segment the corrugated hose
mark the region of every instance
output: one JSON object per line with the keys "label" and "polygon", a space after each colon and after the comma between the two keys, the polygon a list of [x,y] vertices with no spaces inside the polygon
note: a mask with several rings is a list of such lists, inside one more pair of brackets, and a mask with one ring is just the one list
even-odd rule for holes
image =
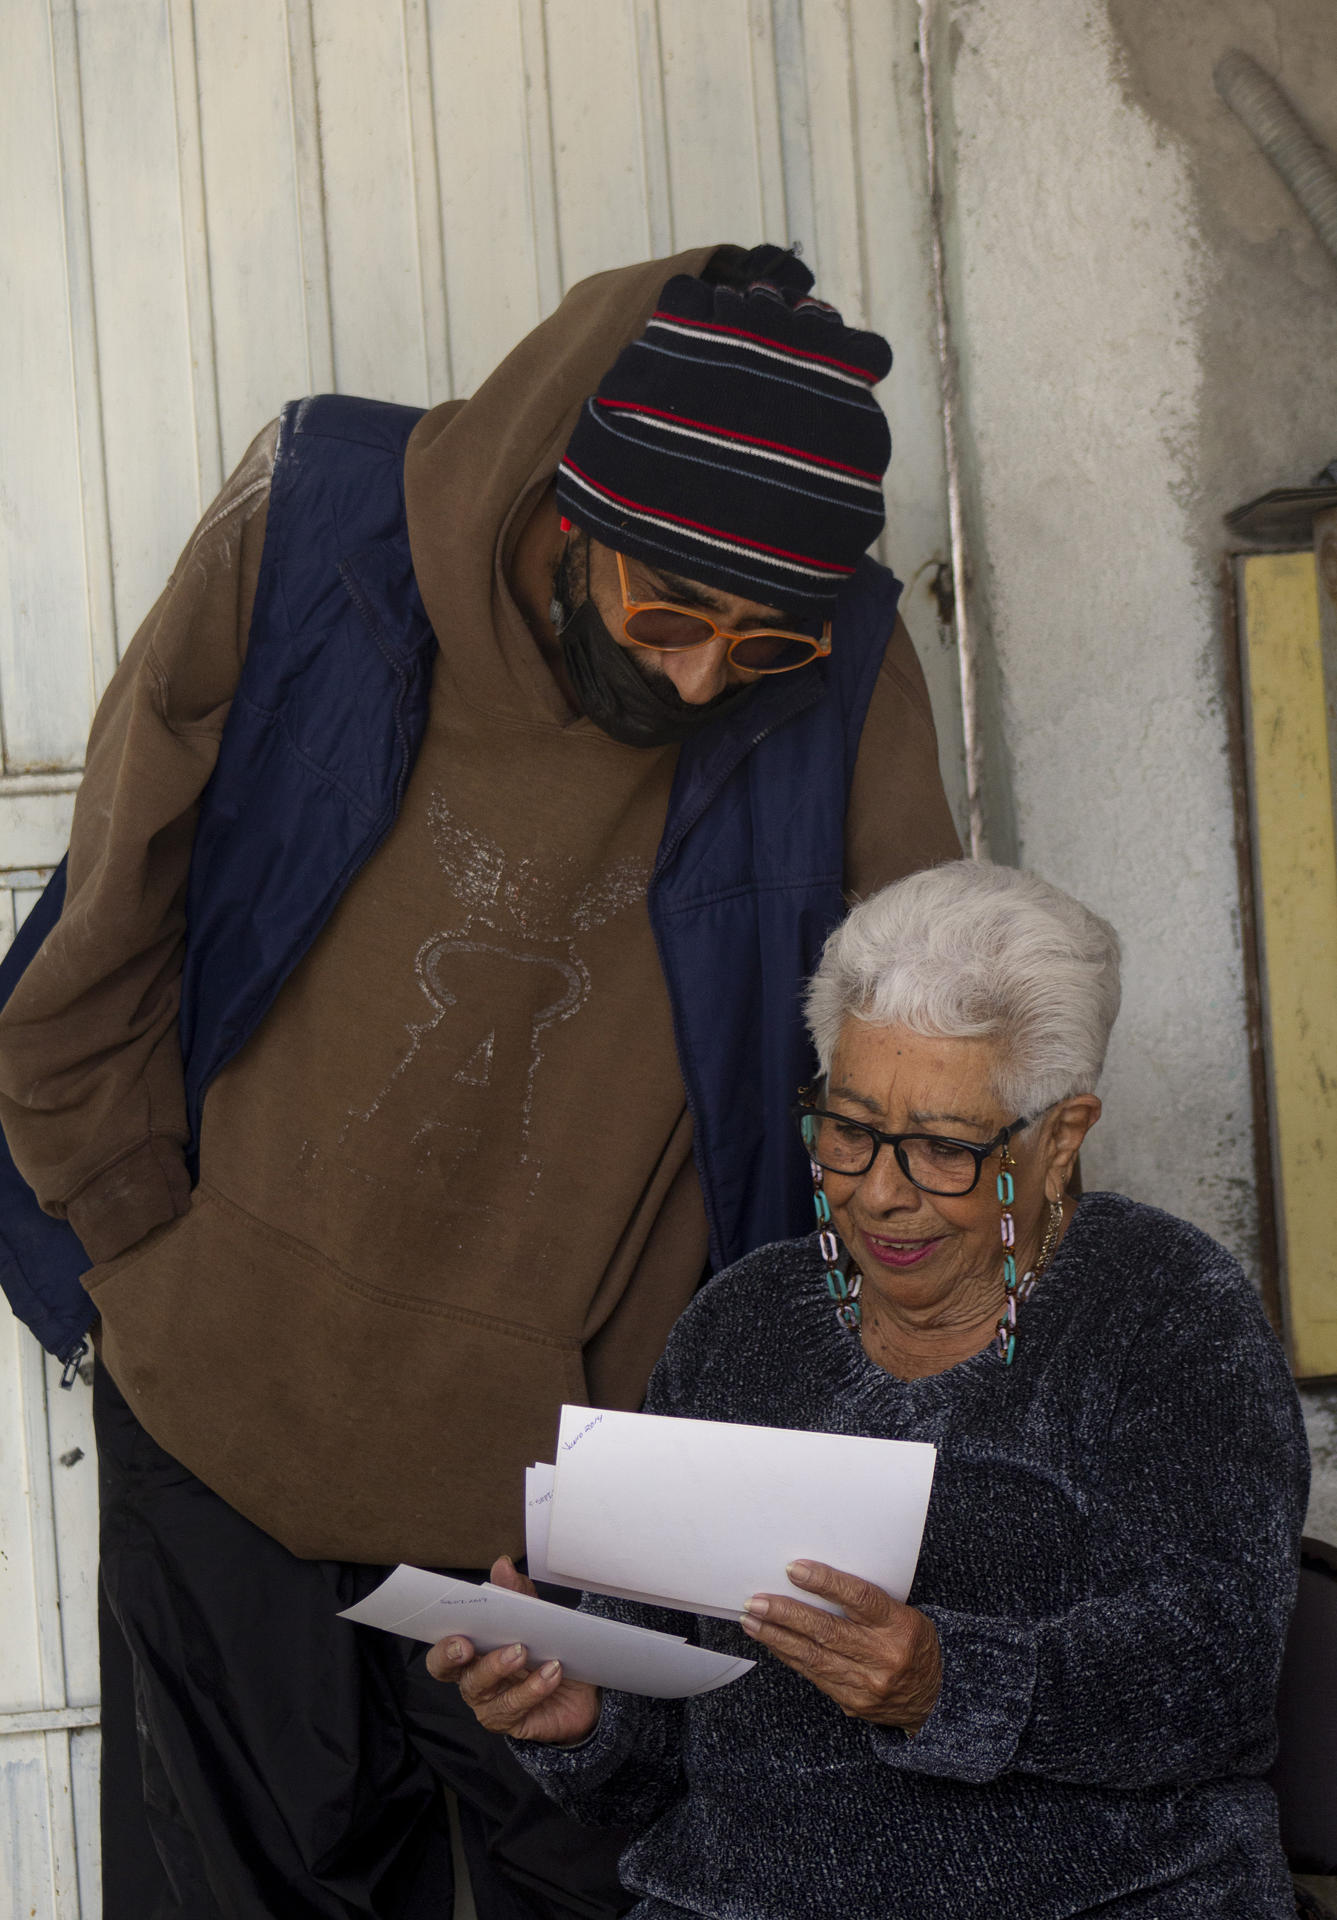
{"label": "corrugated hose", "polygon": [[1305,212],[1330,256],[1337,262],[1337,165],[1331,155],[1314,139],[1274,80],[1245,52],[1235,48],[1223,56],[1213,72],[1218,93],[1248,129]]}

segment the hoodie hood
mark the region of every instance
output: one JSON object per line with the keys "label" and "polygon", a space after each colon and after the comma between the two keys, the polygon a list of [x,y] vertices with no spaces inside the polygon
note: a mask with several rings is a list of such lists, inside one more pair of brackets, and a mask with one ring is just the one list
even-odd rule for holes
{"label": "hoodie hood", "polygon": [[481,698],[508,709],[570,719],[565,702],[509,591],[504,574],[511,544],[540,493],[551,482],[583,405],[622,349],[644,330],[666,282],[678,274],[699,275],[717,249],[715,245],[591,276],[571,289],[555,312],[517,344],[469,401],[443,403],[425,414],[408,442],[404,472],[407,522],[415,574],[437,641],[456,657],[467,652],[470,674]]}

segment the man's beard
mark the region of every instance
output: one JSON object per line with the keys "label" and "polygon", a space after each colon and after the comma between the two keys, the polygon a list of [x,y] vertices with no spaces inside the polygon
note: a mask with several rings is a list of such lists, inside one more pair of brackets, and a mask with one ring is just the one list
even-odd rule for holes
{"label": "man's beard", "polygon": [[726,689],[706,703],[684,701],[672,680],[648,649],[619,643],[605,625],[588,590],[589,543],[586,536],[578,548],[574,539],[567,541],[554,572],[552,614],[566,670],[582,711],[609,736],[628,745],[649,747],[681,742],[732,709],[751,691],[750,685]]}

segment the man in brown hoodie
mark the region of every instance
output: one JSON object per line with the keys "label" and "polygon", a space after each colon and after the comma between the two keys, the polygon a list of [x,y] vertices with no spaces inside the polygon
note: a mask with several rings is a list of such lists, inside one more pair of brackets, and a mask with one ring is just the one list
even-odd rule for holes
{"label": "man in brown hoodie", "polygon": [[[477,1570],[521,1546],[522,1467],[548,1454],[561,1401],[631,1407],[708,1260],[707,1223],[673,1015],[646,903],[682,743],[724,726],[771,674],[808,672],[837,644],[857,560],[880,526],[886,427],[870,393],[890,354],[808,296],[809,275],[778,250],[704,249],[583,282],[468,401],[434,408],[413,429],[403,461],[403,508],[416,588],[438,644],[423,738],[389,833],[342,890],[266,1013],[207,1089],[192,1189],[178,1017],[191,848],[234,699],[248,702],[247,648],[299,577],[270,490],[299,463],[275,424],[260,435],[195,534],[98,709],[76,812],[63,913],[0,1015],[0,1119],[23,1177],[84,1243],[100,1322],[97,1403],[103,1506],[107,1920],[412,1917],[450,1912],[450,1855],[437,1782],[455,1786],[480,1915],[616,1913],[616,1839],[570,1827],[424,1674],[418,1652],[333,1618],[395,1561]],[[922,676],[903,625],[888,615],[857,742],[843,826],[845,891],[857,895],[956,852]],[[128,1645],[140,1751],[115,1708]],[[142,1789],[156,1858],[128,1843]]]}

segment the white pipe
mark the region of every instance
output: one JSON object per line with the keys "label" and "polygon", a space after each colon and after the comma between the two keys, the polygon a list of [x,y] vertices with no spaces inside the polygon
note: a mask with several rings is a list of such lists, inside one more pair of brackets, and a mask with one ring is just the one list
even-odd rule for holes
{"label": "white pipe", "polygon": [[965,522],[959,429],[961,405],[959,376],[950,327],[933,86],[933,40],[931,16],[934,0],[919,0],[919,34],[929,197],[931,252],[937,350],[943,427],[956,636],[961,697],[967,798],[969,851],[973,859],[988,859],[989,845],[983,809],[983,747],[979,710],[977,649],[970,609],[971,578]]}
{"label": "white pipe", "polygon": [[1249,55],[1236,48],[1225,54],[1215,68],[1214,77],[1219,94],[1247,127],[1305,212],[1330,256],[1337,262],[1337,165],[1330,154],[1315,141],[1275,82]]}

